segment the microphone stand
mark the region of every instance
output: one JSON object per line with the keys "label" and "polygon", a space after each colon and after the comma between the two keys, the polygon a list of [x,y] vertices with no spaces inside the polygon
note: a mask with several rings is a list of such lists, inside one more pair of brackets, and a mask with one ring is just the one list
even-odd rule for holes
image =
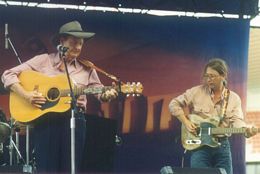
{"label": "microphone stand", "polygon": [[[11,47],[19,63],[22,64],[22,62],[19,55],[18,54],[9,36],[10,35],[7,35],[5,36],[8,42],[8,43]],[[8,48],[7,47],[7,49],[8,49]]]}
{"label": "microphone stand", "polygon": [[66,74],[69,86],[70,92],[70,97],[72,98],[71,105],[71,117],[70,121],[71,137],[71,174],[75,174],[76,170],[75,166],[75,135],[76,123],[75,114],[79,113],[78,112],[76,105],[76,98],[72,88],[71,81],[69,75],[66,59],[65,52],[66,54],[67,50],[61,50],[60,52],[60,56],[63,60],[65,67]]}
{"label": "microphone stand", "polygon": [[[13,141],[12,136],[12,132],[10,136],[9,152],[10,160],[9,158],[10,165],[11,167],[13,160],[13,149],[14,147],[19,157],[16,157],[21,159],[24,163],[23,168],[23,172],[27,172],[32,173],[32,166],[29,165],[29,125],[26,125],[26,164],[25,161],[22,157],[20,152],[18,148],[19,147],[18,143],[17,146]],[[8,45],[10,45],[19,63],[22,64],[22,62],[19,55],[18,54],[8,34],[6,34],[5,37],[8,42],[7,44],[7,48],[5,49],[8,49]],[[13,122],[11,118],[10,123],[12,129],[13,127]],[[15,135],[18,136],[18,134]]]}

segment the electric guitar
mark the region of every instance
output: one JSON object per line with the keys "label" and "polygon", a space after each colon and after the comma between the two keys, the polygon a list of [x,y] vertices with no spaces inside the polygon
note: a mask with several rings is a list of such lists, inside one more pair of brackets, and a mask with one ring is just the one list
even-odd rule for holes
{"label": "electric guitar", "polygon": [[[51,112],[64,112],[70,109],[71,105],[71,100],[69,86],[67,78],[64,74],[51,77],[45,75],[41,73],[33,71],[23,71],[18,77],[23,88],[28,91],[33,91],[35,90],[43,94],[47,101],[41,108],[37,108],[32,105],[22,97],[13,92],[10,93],[10,111],[11,115],[16,121],[23,122],[29,122],[41,116],[46,113]],[[95,87],[79,88],[73,85],[73,91],[75,95],[79,95],[84,94],[89,95],[100,94],[109,88],[113,88],[118,91],[119,90],[118,86],[115,87],[111,86],[99,87]],[[143,92],[143,87],[141,83],[127,83],[121,85],[121,92],[125,94],[135,95],[139,95]]]}
{"label": "electric guitar", "polygon": [[[190,133],[192,132],[187,131],[186,127],[182,124],[181,133],[181,139],[183,147],[187,150],[193,150],[203,146],[217,147],[221,145],[220,144],[217,140],[216,135],[231,134],[243,134],[246,132],[246,128],[226,128],[216,127],[219,125],[219,121],[217,118],[205,119],[197,115],[193,114],[192,113],[189,117],[191,121],[197,125],[196,134]],[[253,132],[259,132],[260,130],[259,128],[251,128]]]}

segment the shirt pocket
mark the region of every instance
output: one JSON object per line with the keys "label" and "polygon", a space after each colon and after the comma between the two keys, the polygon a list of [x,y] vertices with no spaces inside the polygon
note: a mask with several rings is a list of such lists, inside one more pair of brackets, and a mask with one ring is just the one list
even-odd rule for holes
{"label": "shirt pocket", "polygon": [[193,114],[198,115],[200,117],[200,121],[203,122],[208,122],[216,126],[219,124],[220,120],[219,116],[218,115],[214,115],[212,112],[212,108],[210,106],[206,105],[200,105],[198,106],[194,106],[194,110]]}
{"label": "shirt pocket", "polygon": [[89,82],[87,78],[81,75],[77,75],[79,76],[74,76],[72,77],[74,84],[76,84],[78,86],[87,86],[87,85]]}
{"label": "shirt pocket", "polygon": [[210,112],[210,107],[209,107],[206,105],[202,106],[204,105],[194,105],[193,108],[194,114],[204,114],[208,115]]}
{"label": "shirt pocket", "polygon": [[196,104],[193,108],[192,114],[190,116],[191,121],[198,124],[201,122],[209,122],[209,111],[210,111],[208,107],[196,106]]}

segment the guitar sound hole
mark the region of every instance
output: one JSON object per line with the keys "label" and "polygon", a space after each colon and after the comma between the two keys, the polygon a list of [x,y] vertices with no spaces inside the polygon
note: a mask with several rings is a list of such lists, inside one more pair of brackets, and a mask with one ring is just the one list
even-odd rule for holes
{"label": "guitar sound hole", "polygon": [[52,88],[48,91],[47,96],[49,100],[55,100],[59,97],[60,93],[58,89],[56,88]]}

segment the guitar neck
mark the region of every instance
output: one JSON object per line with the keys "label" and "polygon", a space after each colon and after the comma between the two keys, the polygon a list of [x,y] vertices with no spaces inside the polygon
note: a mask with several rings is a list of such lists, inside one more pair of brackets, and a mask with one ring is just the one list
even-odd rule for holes
{"label": "guitar neck", "polygon": [[[212,128],[211,131],[212,134],[242,134],[246,132],[246,128]],[[260,129],[258,128],[250,128],[254,130],[252,131],[259,132],[260,132]]]}
{"label": "guitar neck", "polygon": [[[77,87],[73,88],[73,93],[76,95],[78,95],[87,94],[85,95],[94,94],[92,95],[96,94],[100,94],[107,89],[112,88],[109,86],[106,86],[102,87],[86,87],[88,88],[82,87]],[[63,97],[64,96],[69,96],[70,94],[70,89],[65,89],[60,91],[61,94],[59,94]]]}
{"label": "guitar neck", "polygon": [[[128,81],[128,83],[120,85],[120,87],[118,86],[109,86],[91,87],[74,87],[73,89],[73,93],[76,95],[80,95],[84,94],[88,95],[92,94],[92,95],[96,94],[100,94],[105,91],[113,88],[114,89],[119,92],[123,93],[124,94],[133,95],[133,96],[137,95],[137,96],[141,94],[143,90],[143,87],[141,83],[134,83],[136,82],[130,83]],[[63,89],[61,90],[60,91],[60,95],[61,97],[65,96],[69,96],[70,94],[70,90],[68,89]]]}

